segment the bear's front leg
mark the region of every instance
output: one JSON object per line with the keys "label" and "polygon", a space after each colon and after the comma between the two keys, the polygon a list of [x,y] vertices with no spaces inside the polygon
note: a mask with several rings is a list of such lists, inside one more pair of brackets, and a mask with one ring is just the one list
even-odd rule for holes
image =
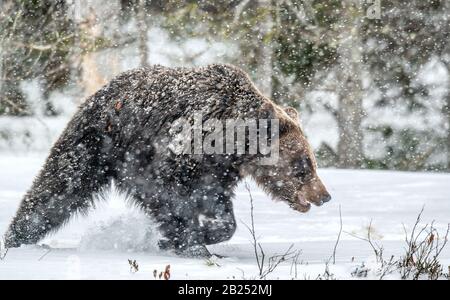
{"label": "bear's front leg", "polygon": [[218,197],[207,198],[203,203],[201,211],[198,217],[198,227],[196,230],[202,237],[203,243],[206,245],[210,245],[228,241],[234,234],[236,230],[236,223],[234,215],[233,206],[231,199],[222,195]]}
{"label": "bear's front leg", "polygon": [[182,211],[183,213],[176,216],[170,213],[159,215],[160,230],[164,237],[160,244],[160,248],[166,250],[172,250],[177,254],[182,256],[197,257],[211,257],[211,253],[207,250],[206,245],[210,245],[220,243],[229,240],[235,232],[236,228],[236,223],[234,215],[232,202],[230,198],[220,194],[215,193],[208,195],[204,195],[197,197],[196,205],[185,207]]}
{"label": "bear's front leg", "polygon": [[[208,257],[212,255],[205,246],[226,241],[232,237],[236,229],[236,224],[233,211],[233,206],[230,197],[216,191],[226,189],[218,187],[205,189],[199,188],[185,189],[183,190],[179,187],[170,189],[170,184],[158,185],[157,181],[152,185],[139,184],[142,180],[134,180],[133,193],[133,198],[137,203],[159,226],[159,230],[163,237],[159,244],[160,249],[174,252],[178,255],[192,257]],[[194,189],[193,193],[186,192]]]}
{"label": "bear's front leg", "polygon": [[170,218],[164,218],[163,220],[159,220],[160,225],[159,228],[162,235],[163,239],[159,241],[159,246],[161,250],[172,251],[181,256],[200,258],[207,258],[211,257],[211,254],[206,247],[203,236],[204,234],[196,223],[194,218],[189,220],[182,218],[173,216]]}
{"label": "bear's front leg", "polygon": [[174,250],[178,255],[192,257],[209,257],[213,255],[207,250],[206,245],[210,245],[220,243],[229,240],[233,235],[236,229],[236,224],[234,215],[232,202],[229,197],[215,193],[216,194],[204,195],[195,201],[196,205],[194,210],[191,205],[191,207],[183,209],[183,217],[173,217],[160,219],[160,229],[165,239],[160,242],[160,248],[166,250]]}

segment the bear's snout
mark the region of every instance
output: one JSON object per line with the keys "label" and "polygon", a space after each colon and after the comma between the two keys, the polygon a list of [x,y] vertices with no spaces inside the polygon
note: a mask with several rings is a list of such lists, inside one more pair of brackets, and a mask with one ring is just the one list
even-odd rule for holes
{"label": "bear's snout", "polygon": [[304,199],[308,202],[313,204],[317,206],[321,206],[326,203],[330,201],[331,201],[332,197],[331,196],[320,179],[316,177],[307,184],[302,187],[301,190],[300,194],[301,194],[303,199]]}
{"label": "bear's snout", "polygon": [[327,194],[329,195],[326,196],[321,200],[322,204],[326,203],[331,201],[332,199],[331,195]]}
{"label": "bear's snout", "polygon": [[321,206],[326,203],[330,201],[331,201],[332,198],[331,195],[329,195],[329,194],[325,196],[315,203],[317,206]]}

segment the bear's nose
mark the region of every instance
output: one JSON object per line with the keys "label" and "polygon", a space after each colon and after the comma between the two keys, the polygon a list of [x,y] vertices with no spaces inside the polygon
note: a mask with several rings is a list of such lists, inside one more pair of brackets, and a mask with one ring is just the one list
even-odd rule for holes
{"label": "bear's nose", "polygon": [[330,201],[331,201],[332,198],[331,195],[329,195],[325,196],[325,197],[321,199],[322,203],[326,203]]}

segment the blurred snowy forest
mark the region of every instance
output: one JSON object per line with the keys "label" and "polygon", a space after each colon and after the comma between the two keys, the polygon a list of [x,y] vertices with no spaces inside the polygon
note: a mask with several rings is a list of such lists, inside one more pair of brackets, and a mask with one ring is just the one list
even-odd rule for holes
{"label": "blurred snowy forest", "polygon": [[278,103],[297,107],[301,112],[301,119],[307,135],[318,155],[318,162],[323,167],[450,171],[450,0],[274,0],[188,1],[167,0],[0,0],[0,151],[47,151],[76,108],[85,98],[122,71],[146,65],[195,66],[213,63],[232,63],[247,71],[263,93]]}

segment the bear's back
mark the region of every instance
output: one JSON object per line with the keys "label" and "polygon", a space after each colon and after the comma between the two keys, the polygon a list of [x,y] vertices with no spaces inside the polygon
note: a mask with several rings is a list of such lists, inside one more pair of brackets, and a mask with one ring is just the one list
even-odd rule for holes
{"label": "bear's back", "polygon": [[261,106],[264,99],[248,77],[245,72],[233,66],[227,65],[213,65],[197,68],[172,68],[156,65],[151,67],[135,69],[122,73],[105,86],[86,102],[84,106],[94,106],[101,111],[100,119],[108,130],[108,124],[119,124],[123,127],[150,126],[154,129],[159,127],[164,123],[171,122],[180,118],[190,118],[196,113],[219,119],[238,118],[245,118],[254,116],[254,112]]}

